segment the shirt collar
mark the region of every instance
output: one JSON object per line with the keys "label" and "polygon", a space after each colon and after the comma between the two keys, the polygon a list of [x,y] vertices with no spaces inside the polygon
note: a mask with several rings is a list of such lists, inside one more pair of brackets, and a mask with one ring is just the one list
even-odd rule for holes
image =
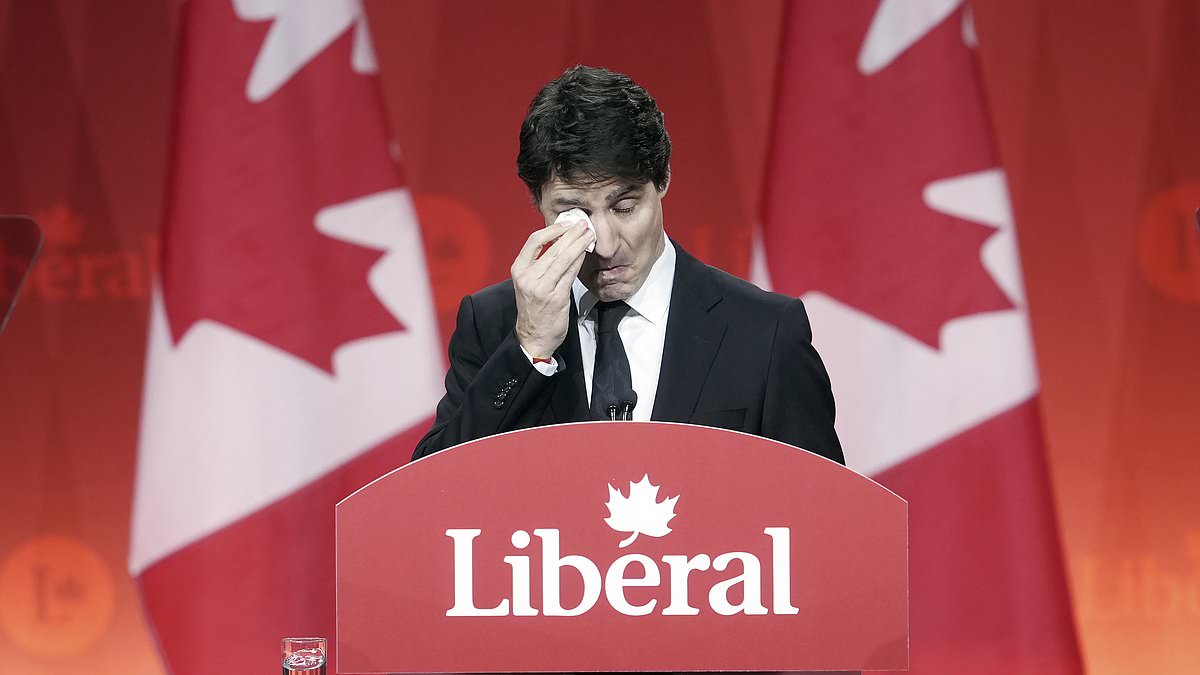
{"label": "shirt collar", "polygon": [[[626,302],[636,313],[656,325],[666,321],[673,287],[676,258],[676,251],[664,232],[664,249],[653,265],[644,283]],[[572,290],[579,316],[582,320],[588,315],[598,302],[598,298],[577,278],[573,281]]]}

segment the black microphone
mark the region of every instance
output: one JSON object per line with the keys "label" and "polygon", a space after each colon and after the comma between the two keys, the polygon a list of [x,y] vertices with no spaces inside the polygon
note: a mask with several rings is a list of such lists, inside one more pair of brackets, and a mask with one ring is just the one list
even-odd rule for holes
{"label": "black microphone", "polygon": [[628,389],[619,396],[620,404],[620,419],[624,421],[632,421],[632,412],[637,402],[637,395],[634,390]]}

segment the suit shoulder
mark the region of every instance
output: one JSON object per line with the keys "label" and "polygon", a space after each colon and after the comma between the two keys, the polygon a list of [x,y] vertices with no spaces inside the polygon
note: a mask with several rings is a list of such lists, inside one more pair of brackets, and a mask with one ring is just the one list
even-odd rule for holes
{"label": "suit shoulder", "polygon": [[469,302],[477,320],[484,323],[489,323],[493,320],[515,315],[516,310],[515,293],[512,279],[504,281],[488,286],[464,298],[464,304]]}
{"label": "suit shoulder", "polygon": [[513,283],[511,279],[506,280],[493,284],[473,293],[469,296],[474,304],[483,306],[503,304],[508,303],[515,304],[515,293]]}
{"label": "suit shoulder", "polygon": [[765,290],[754,284],[715,267],[701,263],[703,267],[723,297],[724,302],[736,308],[774,316],[797,304],[802,305],[801,301],[797,298]]}

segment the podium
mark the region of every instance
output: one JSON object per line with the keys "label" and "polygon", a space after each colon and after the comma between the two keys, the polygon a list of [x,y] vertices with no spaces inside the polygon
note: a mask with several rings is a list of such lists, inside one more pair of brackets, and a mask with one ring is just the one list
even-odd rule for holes
{"label": "podium", "polygon": [[397,469],[348,496],[336,508],[336,672],[344,674],[427,672],[690,671],[820,671],[907,670],[908,663],[907,503],[880,485],[825,458],[776,441],[725,430],[674,423],[586,422],[510,432],[460,445]]}

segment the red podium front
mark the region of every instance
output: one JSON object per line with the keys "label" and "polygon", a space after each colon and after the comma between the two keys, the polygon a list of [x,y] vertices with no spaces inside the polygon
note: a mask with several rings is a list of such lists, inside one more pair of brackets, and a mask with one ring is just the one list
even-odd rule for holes
{"label": "red podium front", "polygon": [[591,422],[521,430],[465,444],[399,468],[358,491],[337,505],[337,673],[522,671],[904,670],[908,663],[907,504],[871,480],[819,456],[774,441],[735,432],[681,424]]}

